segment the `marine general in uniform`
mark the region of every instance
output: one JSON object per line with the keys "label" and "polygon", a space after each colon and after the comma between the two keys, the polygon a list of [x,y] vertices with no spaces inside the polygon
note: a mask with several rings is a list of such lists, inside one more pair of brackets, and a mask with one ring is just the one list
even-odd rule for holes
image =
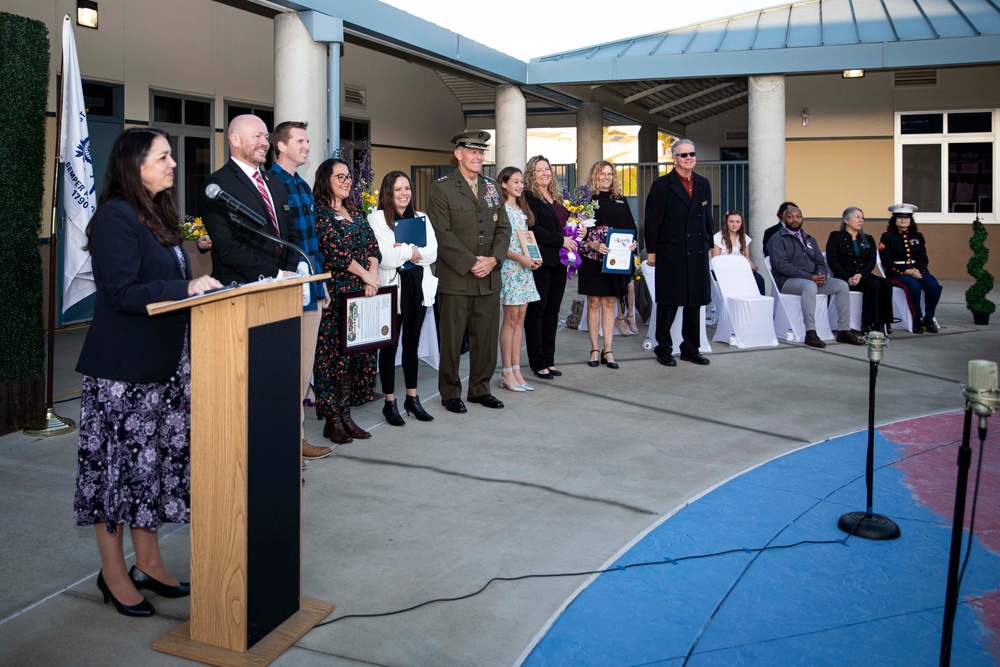
{"label": "marine general in uniform", "polygon": [[501,277],[499,268],[507,253],[511,232],[501,192],[495,181],[480,174],[487,142],[491,135],[483,131],[467,131],[452,137],[458,167],[455,172],[439,179],[431,185],[428,211],[439,245],[436,270],[440,319],[440,348],[439,389],[444,407],[451,412],[464,413],[466,408],[461,398],[461,380],[458,369],[464,333],[468,327],[470,363],[468,400],[492,408],[502,408],[504,404],[490,393],[490,380],[496,367],[499,327]]}

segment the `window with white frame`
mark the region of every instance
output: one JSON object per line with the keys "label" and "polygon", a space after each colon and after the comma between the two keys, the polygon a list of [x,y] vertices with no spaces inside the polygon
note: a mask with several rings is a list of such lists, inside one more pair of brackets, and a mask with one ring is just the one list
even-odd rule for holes
{"label": "window with white frame", "polygon": [[970,214],[979,213],[984,220],[995,220],[993,194],[997,186],[995,164],[996,110],[962,110],[954,111],[896,112],[895,135],[896,199],[919,206],[922,220],[953,221],[967,221]]}

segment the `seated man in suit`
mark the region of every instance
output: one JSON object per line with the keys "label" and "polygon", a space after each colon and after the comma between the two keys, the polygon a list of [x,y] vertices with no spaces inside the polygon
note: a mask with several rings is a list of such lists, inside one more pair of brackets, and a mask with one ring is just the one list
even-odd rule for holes
{"label": "seated man in suit", "polygon": [[[252,115],[241,115],[233,119],[228,128],[230,160],[206,179],[205,186],[215,183],[224,191],[260,215],[268,224],[260,230],[296,245],[300,242],[300,234],[293,224],[287,202],[287,190],[282,182],[262,171],[270,147],[267,127],[261,119]],[[294,272],[300,257],[297,252],[240,226],[230,219],[230,213],[221,201],[209,199],[203,190],[201,197],[202,215],[205,227],[212,240],[213,276],[224,284],[253,282],[263,277],[277,278],[284,271]]]}
{"label": "seated man in suit", "polygon": [[798,207],[790,204],[782,216],[781,228],[768,242],[769,257],[776,288],[782,293],[800,296],[804,322],[806,331],[805,344],[819,348],[826,347],[815,331],[815,307],[817,294],[834,295],[838,316],[837,342],[858,345],[865,345],[850,329],[850,306],[849,285],[844,281],[833,277],[816,239],[802,231],[802,213]]}

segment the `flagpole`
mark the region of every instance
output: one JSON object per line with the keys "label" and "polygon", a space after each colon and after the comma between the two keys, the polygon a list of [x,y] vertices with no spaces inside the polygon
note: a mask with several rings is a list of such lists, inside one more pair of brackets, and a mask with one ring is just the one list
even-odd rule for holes
{"label": "flagpole", "polygon": [[54,370],[54,341],[56,321],[57,272],[56,268],[58,263],[57,237],[58,188],[61,157],[63,98],[64,83],[63,78],[64,57],[60,67],[60,82],[57,108],[55,152],[53,171],[50,235],[47,345],[46,394],[46,416],[27,425],[24,431],[25,435],[48,437],[67,434],[75,431],[75,424],[71,419],[58,416],[54,409],[53,392]]}

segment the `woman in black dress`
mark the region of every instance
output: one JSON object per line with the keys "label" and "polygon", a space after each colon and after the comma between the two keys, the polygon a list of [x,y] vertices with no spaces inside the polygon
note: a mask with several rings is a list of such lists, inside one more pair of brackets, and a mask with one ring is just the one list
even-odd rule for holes
{"label": "woman in black dress", "polygon": [[[158,545],[158,530],[163,522],[188,523],[190,519],[190,372],[187,311],[150,318],[145,307],[154,302],[183,299],[222,285],[208,275],[194,279],[183,243],[173,186],[175,162],[165,132],[151,128],[133,128],[118,136],[112,148],[96,211],[87,231],[96,288],[94,315],[75,370],[83,374],[75,513],[78,525],[93,525],[102,564],[97,583],[105,603],[112,601],[120,615],[151,616],[156,610],[140,592],[144,587],[164,597],[183,597],[190,593],[190,584],[179,582],[165,566]],[[122,525],[129,524],[136,564],[126,571]]]}
{"label": "woman in black dress", "polygon": [[[622,195],[622,188],[613,163],[603,160],[595,163],[589,173],[588,184],[595,192],[593,198],[599,203],[595,213],[596,225],[589,229],[580,246],[581,265],[579,271],[579,294],[587,296],[588,302],[587,326],[592,348],[587,364],[593,368],[604,362],[611,369],[619,368],[612,352],[616,306],[624,313],[629,312],[626,297],[631,274],[603,273],[604,256],[610,251],[605,241],[609,229],[625,229],[638,232],[629,205]],[[603,330],[604,348],[598,353],[598,326]],[[634,240],[630,250],[636,251],[637,244]]]}
{"label": "woman in black dress", "polygon": [[863,292],[862,319],[862,334],[873,330],[891,333],[892,313],[892,286],[889,280],[874,274],[877,250],[873,237],[863,232],[864,216],[860,208],[851,206],[844,211],[839,230],[831,232],[826,247],[826,259],[834,277],[846,281],[851,291]]}
{"label": "woman in black dress", "polygon": [[528,304],[524,320],[525,338],[530,367],[536,376],[542,379],[552,379],[563,374],[556,368],[554,359],[556,334],[558,328],[559,310],[567,282],[567,267],[560,262],[560,249],[564,247],[573,252],[577,251],[576,240],[565,237],[563,228],[570,216],[562,204],[562,198],[548,159],[537,154],[528,161],[525,171],[525,185],[524,194],[535,223],[531,227],[542,254],[542,266],[535,270],[533,275],[540,299]]}

